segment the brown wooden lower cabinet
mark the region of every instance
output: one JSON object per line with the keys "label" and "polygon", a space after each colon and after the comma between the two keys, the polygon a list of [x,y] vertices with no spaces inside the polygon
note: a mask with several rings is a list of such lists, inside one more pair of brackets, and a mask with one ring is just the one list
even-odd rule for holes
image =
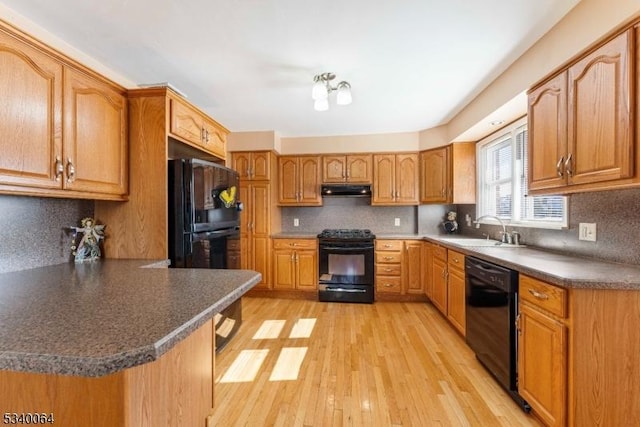
{"label": "brown wooden lower cabinet", "polygon": [[447,311],[447,302],[448,298],[447,287],[447,252],[446,248],[436,245],[431,245],[431,258],[432,262],[431,267],[431,302],[440,312],[446,315]]}
{"label": "brown wooden lower cabinet", "polygon": [[292,290],[313,291],[317,290],[318,278],[318,252],[316,239],[273,239],[273,256],[274,262],[273,285],[273,290]]}
{"label": "brown wooden lower cabinet", "polygon": [[214,337],[213,320],[210,320],[157,360],[102,377],[86,377],[7,371],[0,371],[0,413],[39,413],[52,414],[54,421],[51,425],[105,427],[122,426],[127,427],[184,426],[205,427],[207,417],[212,411],[214,404],[213,396],[214,378]]}
{"label": "brown wooden lower cabinet", "polygon": [[447,311],[446,315],[451,324],[464,336],[466,331],[465,327],[466,298],[465,275],[464,265],[465,259],[464,255],[455,251],[447,250]]}
{"label": "brown wooden lower cabinet", "polygon": [[520,273],[520,316],[518,323],[519,393],[529,402],[535,415],[548,426],[640,426],[640,399],[635,398],[640,392],[640,334],[637,327],[640,322],[640,291],[630,290],[576,288],[564,289]]}
{"label": "brown wooden lower cabinet", "polygon": [[423,255],[423,242],[418,240],[375,239],[375,290],[381,297],[396,296],[401,296],[406,300],[424,299],[425,293],[424,288]]}

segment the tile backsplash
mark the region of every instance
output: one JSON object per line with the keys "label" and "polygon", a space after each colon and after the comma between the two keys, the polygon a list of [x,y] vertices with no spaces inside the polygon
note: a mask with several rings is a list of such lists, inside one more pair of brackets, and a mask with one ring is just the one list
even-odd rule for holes
{"label": "tile backsplash", "polygon": [[79,222],[82,218],[93,215],[94,209],[94,201],[0,195],[0,218],[2,218],[2,227],[0,227],[0,273],[62,263],[71,260],[71,251],[70,246],[72,238],[63,228],[71,226],[79,226]]}
{"label": "tile backsplash", "polygon": [[[640,201],[640,189],[618,190],[569,195],[569,228],[561,230],[552,230],[516,227],[521,234],[523,243],[529,246],[534,246],[578,256],[602,259],[617,262],[640,264]],[[499,226],[480,225],[480,229],[464,225],[464,218],[467,213],[475,220],[475,205],[457,205],[457,211],[462,233],[481,237],[481,233],[489,232],[493,238],[498,238]],[[578,228],[580,223],[596,223],[597,231],[597,242],[578,240]],[[507,226],[508,230],[515,228]]]}

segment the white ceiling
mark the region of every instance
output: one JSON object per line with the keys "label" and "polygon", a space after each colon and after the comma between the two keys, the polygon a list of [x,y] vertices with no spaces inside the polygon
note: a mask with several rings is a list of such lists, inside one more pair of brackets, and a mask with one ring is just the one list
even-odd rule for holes
{"label": "white ceiling", "polygon": [[[324,2],[295,0],[0,0],[6,6],[130,80],[139,84],[168,82],[186,94],[190,100],[232,131],[276,130],[282,136],[316,136],[418,131],[446,123],[574,6],[579,0],[412,0],[393,1],[371,0],[329,0]],[[354,102],[348,106],[336,106],[333,94],[329,112],[315,112],[310,94],[314,75],[325,71],[335,72],[337,79],[351,82]]]}

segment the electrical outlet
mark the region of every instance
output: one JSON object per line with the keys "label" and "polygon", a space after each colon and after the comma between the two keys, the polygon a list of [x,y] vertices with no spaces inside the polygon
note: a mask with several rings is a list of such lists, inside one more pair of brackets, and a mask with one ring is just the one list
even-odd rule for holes
{"label": "electrical outlet", "polygon": [[579,240],[587,241],[591,241],[596,242],[596,223],[579,223]]}
{"label": "electrical outlet", "polygon": [[400,226],[400,218],[395,218],[394,223],[395,226]]}
{"label": "electrical outlet", "polygon": [[467,214],[466,213],[465,218],[466,225],[470,227],[471,225],[471,218],[469,214]]}
{"label": "electrical outlet", "polygon": [[298,227],[299,225],[299,220],[298,218],[294,218],[293,221],[293,225],[294,227]]}

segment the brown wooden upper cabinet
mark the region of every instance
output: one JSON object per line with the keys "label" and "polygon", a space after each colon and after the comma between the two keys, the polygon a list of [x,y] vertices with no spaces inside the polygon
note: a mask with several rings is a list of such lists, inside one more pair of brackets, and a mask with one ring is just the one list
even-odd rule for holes
{"label": "brown wooden upper cabinet", "polygon": [[0,26],[0,59],[4,78],[0,80],[0,89],[4,111],[0,126],[0,192],[58,197],[115,200],[125,200],[128,188],[127,149],[127,103],[124,89],[110,83],[69,60],[43,47],[36,41],[25,35],[14,37],[14,30]]}
{"label": "brown wooden upper cabinet", "polygon": [[170,134],[180,140],[214,155],[223,160],[226,158],[226,138],[228,131],[193,106],[183,100],[173,96],[170,100]]}
{"label": "brown wooden upper cabinet", "polygon": [[232,152],[232,168],[238,172],[240,178],[246,180],[270,180],[271,176],[272,158],[273,154],[269,151],[262,151],[258,152]]}
{"label": "brown wooden upper cabinet", "polygon": [[372,205],[418,205],[419,172],[418,153],[406,153],[404,154],[373,154],[373,174]]}
{"label": "brown wooden upper cabinet", "polygon": [[63,160],[65,164],[65,177],[63,187],[72,190],[119,195],[124,195],[127,191],[127,147],[127,100],[125,94],[109,85],[73,69],[66,69],[64,85],[63,144]]}
{"label": "brown wooden upper cabinet", "polygon": [[320,191],[321,173],[321,161],[320,156],[281,156],[278,160],[279,205],[308,206],[322,206],[322,200]]}
{"label": "brown wooden upper cabinet", "polygon": [[420,202],[425,204],[432,203],[445,203],[468,204],[475,203],[475,187],[476,183],[475,158],[475,142],[463,142],[424,151],[420,153]]}
{"label": "brown wooden upper cabinet", "polygon": [[372,179],[372,154],[354,154],[352,155],[325,155],[322,157],[323,165],[323,182],[328,183],[371,183]]}
{"label": "brown wooden upper cabinet", "polygon": [[578,59],[562,71],[530,90],[528,95],[529,163],[529,189],[532,194],[555,194],[609,188],[622,184],[633,184],[627,178],[637,177],[633,111],[637,96],[634,91],[635,47],[635,29],[628,29]]}

